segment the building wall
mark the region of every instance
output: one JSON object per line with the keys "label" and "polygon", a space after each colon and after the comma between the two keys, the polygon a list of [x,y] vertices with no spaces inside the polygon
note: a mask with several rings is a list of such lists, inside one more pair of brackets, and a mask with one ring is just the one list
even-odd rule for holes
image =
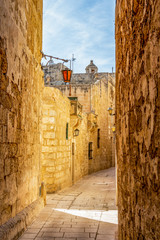
{"label": "building wall", "polygon": [[[77,136],[73,136],[72,141],[71,151],[72,157],[72,181],[73,183],[77,181],[84,176],[88,174],[89,169],[88,158],[88,147],[89,135],[87,125],[87,114],[83,112],[81,113],[81,117],[80,119],[76,117],[76,120],[75,117],[73,117],[71,119],[73,128],[73,132],[76,129],[80,130],[79,131],[79,135]],[[74,151],[73,149],[74,146]]]}
{"label": "building wall", "polygon": [[69,97],[69,96],[74,97],[78,97],[78,100],[83,107],[83,111],[87,113],[89,113],[91,110],[91,85],[89,84],[83,84],[85,85],[81,84],[83,85],[71,85],[71,90],[69,86],[70,85],[66,85],[58,86],[58,88],[61,92],[62,91],[63,94]]}
{"label": "building wall", "polygon": [[9,218],[13,217],[19,212],[39,197],[39,156],[40,150],[39,131],[40,101],[40,94],[42,86],[42,73],[40,64],[41,58],[40,52],[42,45],[42,0],[27,0],[21,1],[1,0],[0,23],[0,225],[7,221]]}
{"label": "building wall", "polygon": [[[41,104],[42,106],[41,133],[42,157],[42,177],[41,181],[44,181],[46,186],[47,192],[54,192],[70,185],[89,173],[93,172],[114,166],[115,163],[112,157],[112,134],[108,127],[110,117],[107,110],[109,105],[108,98],[110,95],[108,88],[108,83],[102,80],[91,86],[92,97],[91,95],[88,100],[92,102],[92,112],[88,113],[84,112],[84,107],[82,104],[82,109],[78,110],[73,114],[72,100],[70,100],[65,96],[69,90],[68,86],[63,86],[66,91],[60,91],[59,89],[52,87],[45,87]],[[93,142],[93,157],[89,161],[88,152],[88,148],[89,142]],[[100,130],[100,148],[97,147],[97,134],[99,128]],[[66,141],[66,123],[69,123],[69,137]],[[79,136],[74,136],[74,132],[77,128],[79,131]],[[84,95],[83,88],[79,88],[79,92],[81,89],[81,94]],[[78,104],[78,101],[74,101],[74,103]]]}
{"label": "building wall", "polygon": [[[66,68],[66,66],[60,63],[56,64],[52,64],[42,65],[43,70],[44,74],[44,82],[45,86],[56,86],[62,85],[64,84],[63,80],[63,76],[61,71]],[[72,73],[71,82],[72,85],[76,84],[77,85],[83,85],[95,83],[97,80],[105,78],[108,79],[111,77],[114,81],[115,77],[115,73],[101,72],[96,72],[97,70],[95,69],[95,73]]]}
{"label": "building wall", "polygon": [[116,118],[117,138],[118,177],[118,196],[119,218],[119,239],[123,240],[142,239],[148,240],[151,239],[160,239],[160,223],[159,219],[160,213],[160,124],[160,24],[160,6],[159,1],[127,1],[117,0],[116,13],[116,108],[117,114]]}
{"label": "building wall", "polygon": [[[45,81],[44,80],[45,85],[52,85],[52,82],[57,81],[63,81],[62,70],[63,68],[64,70],[64,65],[61,63],[59,63],[55,65],[56,64],[49,65],[51,64],[49,64],[45,66],[41,65],[43,66],[43,69]],[[46,78],[50,77],[49,78],[49,79]]]}
{"label": "building wall", "polygon": [[112,162],[112,166],[115,166],[116,164],[115,160],[116,148],[115,150],[116,142],[116,137],[115,120],[115,82],[114,77],[113,79],[111,75],[109,78],[108,85],[108,107],[110,107],[114,110],[112,110],[112,115],[108,115],[108,122],[109,134],[109,138],[111,142],[110,146],[111,148]]}
{"label": "building wall", "polygon": [[[42,181],[44,181],[46,186],[47,192],[54,192],[67,186],[71,186],[71,146],[72,130],[70,124],[70,102],[68,98],[62,95],[62,94],[58,89],[47,87],[43,90],[42,109],[41,143],[42,149]],[[68,139],[66,139],[66,125],[68,122]]]}
{"label": "building wall", "polygon": [[[55,88],[45,87],[43,91],[43,96],[41,104],[42,106],[41,133],[41,141],[42,151],[41,158],[42,180],[45,184],[47,192],[52,193],[58,190],[62,189],[71,185],[82,177],[88,174],[88,154],[86,141],[87,137],[87,118],[85,113],[79,112],[81,116],[80,120],[77,114],[71,116],[71,102],[62,92]],[[80,129],[79,130],[79,136],[74,137],[73,133],[76,128]],[[66,125],[68,122],[68,139],[66,139]],[[73,149],[73,142],[74,144],[74,152]]]}
{"label": "building wall", "polygon": [[[90,142],[93,142],[93,159],[89,160],[89,171],[92,172],[96,172],[94,171],[105,169],[114,166],[115,164],[114,158],[112,158],[112,142],[113,134],[111,129],[113,124],[112,122],[112,118],[109,114],[107,110],[108,110],[109,106],[113,106],[114,102],[114,86],[115,85],[111,86],[113,90],[113,98],[111,98],[110,93],[110,82],[105,80],[106,79],[101,79],[103,80],[100,80],[92,86],[91,95],[91,110],[96,116],[97,114],[97,124],[96,128],[91,129],[90,132]],[[98,128],[100,131],[100,144],[99,149],[97,144],[98,138],[97,140],[98,134]]]}
{"label": "building wall", "polygon": [[[115,110],[115,102],[114,104],[115,99],[114,94],[115,96],[115,91],[114,78],[106,80],[106,75],[98,79],[98,73],[97,76],[97,81],[92,84],[75,84],[71,85],[71,91],[69,85],[56,86],[64,95],[72,97],[77,97],[79,102],[83,107],[83,112],[87,114],[87,125],[86,133],[83,135],[86,140],[87,149],[89,142],[93,142],[93,159],[88,159],[89,173],[91,173],[103,169],[108,168],[115,165],[115,137],[112,131],[112,127],[114,124],[114,117],[110,116],[107,110],[110,106]],[[100,148],[97,147],[97,134],[99,128],[100,130]],[[96,114],[96,124],[94,124],[94,117]]]}
{"label": "building wall", "polygon": [[[66,68],[63,64],[60,63],[56,64],[43,66],[44,76],[44,81],[45,85],[50,86],[55,85],[55,82],[57,82],[57,84],[61,82],[63,83],[63,76],[61,71]],[[82,73],[75,73],[77,74],[72,73],[71,83],[73,84],[78,83],[84,84],[88,84],[92,82],[94,78],[94,74]],[[47,81],[47,76],[50,76],[49,81]]]}
{"label": "building wall", "polygon": [[[88,158],[88,162],[89,172],[90,173],[113,166],[115,166],[115,134],[112,133],[112,128],[115,123],[115,116],[109,116],[107,109],[110,107],[112,107],[115,114],[115,73],[97,72],[97,67],[91,62],[91,64],[87,66],[86,70],[89,72],[87,73],[78,73],[72,74],[71,83],[66,85],[64,83],[62,78],[62,74],[60,71],[60,67],[63,68],[58,64],[54,64],[46,66],[43,66],[44,76],[44,80],[45,86],[55,87],[59,89],[65,96],[74,98],[75,96],[83,107],[83,113],[87,113],[87,125],[86,134],[84,131],[84,140],[86,137],[86,142],[83,146],[88,148],[91,141],[93,149],[93,155],[92,160]],[[100,132],[100,147],[97,146],[97,136],[99,130]],[[95,73],[88,73],[95,69]],[[93,122],[96,116],[96,124]],[[77,140],[81,138],[78,136]],[[83,157],[86,156],[84,153]],[[81,142],[78,143],[81,145]]]}
{"label": "building wall", "polygon": [[82,84],[89,84],[93,81],[94,77],[94,74],[82,73],[76,73],[74,74],[74,73],[72,74],[71,83],[75,83],[79,84],[77,83]]}

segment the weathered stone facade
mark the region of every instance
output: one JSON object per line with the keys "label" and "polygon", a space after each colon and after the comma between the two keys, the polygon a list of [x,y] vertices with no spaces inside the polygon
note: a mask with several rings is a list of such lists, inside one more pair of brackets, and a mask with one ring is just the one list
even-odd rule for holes
{"label": "weathered stone facade", "polygon": [[[91,74],[77,75],[75,79],[75,86],[72,87],[75,92],[73,99],[67,99],[69,89],[66,84],[66,94],[55,88],[44,87],[44,83],[42,79],[41,59],[42,37],[42,0],[25,0],[23,1],[1,0],[0,23],[0,117],[0,217],[0,239],[17,239],[38,212],[44,205],[42,197],[45,183],[47,192],[53,192],[71,185],[82,177],[90,172],[96,171],[113,165],[111,153],[111,146],[105,147],[107,141],[109,146],[111,142],[111,135],[108,129],[109,119],[107,108],[108,108],[109,84],[114,89],[114,83],[110,80],[105,81],[105,77],[109,77],[108,73],[97,73],[97,69],[94,64],[89,65],[89,69],[95,68],[95,72]],[[93,155],[89,161],[88,152],[88,143],[93,141]],[[76,87],[76,82],[80,82],[85,77],[86,83]],[[99,129],[101,130],[105,129],[104,134],[99,130],[99,147],[97,147],[97,138]],[[79,130],[79,135],[75,137],[75,130]],[[79,91],[79,97],[77,101],[76,96]],[[100,111],[103,105],[104,111]],[[57,72],[58,76],[62,76]]]}
{"label": "weathered stone facade", "polygon": [[[43,91],[42,106],[42,127],[41,135],[42,157],[42,179],[45,183],[46,187],[48,193],[52,192],[52,193],[56,191],[72,184],[71,177],[71,140],[72,134],[71,136],[70,117],[70,102],[68,98],[63,96],[61,92],[58,89],[46,87]],[[66,134],[66,130],[68,133],[68,137]]]}
{"label": "weathered stone facade", "polygon": [[[100,159],[106,151],[110,159],[113,137],[111,133],[111,127],[114,122],[114,117],[109,117],[106,110],[110,106],[114,107],[114,85],[112,81],[112,74],[97,73],[97,69],[89,68],[85,74],[77,74],[72,83],[71,96],[76,97],[81,93],[79,100],[80,104],[84,105],[84,111],[79,110],[73,114],[73,101],[68,100],[59,90],[52,88],[43,88],[41,65],[40,67],[42,40],[42,0],[0,0],[0,146],[0,239],[17,239],[43,205],[43,200],[39,198],[41,181],[45,182],[49,193],[69,185],[88,173],[111,166],[114,162]],[[156,240],[160,239],[160,127],[160,5],[158,0],[153,1],[117,0],[116,13],[116,130],[117,151],[118,183],[119,229],[119,240]],[[97,144],[98,129],[100,129],[100,144],[102,151],[93,145],[93,157],[88,161],[88,142]],[[64,89],[64,95],[70,96],[70,86],[59,86]],[[105,128],[109,127],[101,138],[101,129]],[[74,136],[75,128],[79,128],[79,136]],[[108,150],[103,147],[106,142],[110,141]],[[68,138],[66,134],[66,122],[68,125]],[[100,100],[104,94],[104,102]],[[74,104],[79,107],[78,101]],[[57,76],[61,77],[59,71]],[[107,82],[104,77],[108,77]]]}
{"label": "weathered stone facade", "polygon": [[[84,176],[88,174],[88,144],[89,138],[87,125],[88,123],[87,114],[83,112],[83,106],[76,100],[71,100],[71,125],[72,129],[71,146],[71,164],[72,174],[71,172],[72,178],[72,183],[74,183],[78,180]],[[80,130],[78,136],[74,135],[76,130]]]}
{"label": "weathered stone facade", "polygon": [[[112,159],[112,139],[114,135],[111,129],[112,125],[112,120],[113,120],[111,116],[109,116],[108,110],[109,106],[113,106],[114,99],[114,95],[113,93],[112,99],[109,94],[109,90],[108,86],[111,84],[113,91],[114,94],[114,84],[113,82],[106,81],[105,79],[101,79],[91,86],[91,112],[88,116],[95,114],[97,119],[95,128],[92,123],[91,126],[88,126],[90,130],[90,136],[89,141],[94,143],[93,144],[93,157],[94,158],[89,161],[89,173],[94,172],[98,170],[105,169],[111,167],[115,165],[114,159],[114,155]],[[112,103],[112,105],[109,105],[110,100]],[[98,131],[99,132],[99,141],[98,139]]]}
{"label": "weathered stone facade", "polygon": [[[77,99],[83,108],[83,113],[87,114],[87,127],[85,132],[76,139],[79,140],[79,144],[78,151],[81,151],[82,155],[75,153],[77,158],[86,158],[86,154],[89,154],[89,143],[91,148],[92,154],[88,159],[88,171],[89,173],[114,166],[115,162],[115,137],[112,131],[112,127],[114,124],[114,117],[110,116],[107,110],[110,106],[115,110],[115,79],[114,73],[97,73],[98,69],[91,59],[90,64],[86,68],[86,73],[76,74],[75,72],[72,76],[71,83],[66,85],[64,83],[62,77],[61,69],[66,67],[63,65],[51,63],[46,66],[43,66],[45,86],[49,86],[53,88],[58,88],[63,94],[71,99]],[[80,176],[82,171],[78,171],[76,167],[77,174]],[[82,145],[83,139],[85,143]],[[77,163],[82,161],[79,159]]]}
{"label": "weathered stone facade", "polygon": [[140,239],[147,240],[156,240],[160,239],[160,5],[159,1],[129,1],[117,0],[116,13],[116,108],[117,114],[116,118],[118,171],[118,196],[119,218],[119,240],[136,240]]}
{"label": "weathered stone facade", "polygon": [[[72,97],[68,99],[59,89],[55,88],[45,87],[41,104],[42,106],[41,133],[42,159],[41,163],[42,173],[42,177],[41,181],[45,182],[47,192],[52,193],[70,185],[89,173],[94,172],[98,170],[107,168],[113,165],[111,147],[111,136],[109,139],[107,128],[107,119],[103,120],[104,117],[108,116],[107,107],[104,112],[104,116],[99,113],[101,106],[96,108],[98,110],[97,114],[93,113],[88,114],[83,111],[83,107],[77,100]],[[89,142],[92,142],[92,157],[89,159],[88,152],[88,146]],[[101,129],[102,132],[99,137],[99,147],[97,147],[97,132]],[[99,100],[96,96],[94,99],[94,104],[98,104]],[[97,85],[94,93],[98,95],[99,88]],[[75,136],[75,130],[79,130],[78,136]],[[104,91],[105,98],[104,101],[106,101],[107,97],[106,91]],[[66,136],[66,125],[68,129],[68,133]],[[106,140],[109,142],[106,148]],[[98,114],[102,117],[101,118],[97,116]]]}
{"label": "weathered stone facade", "polygon": [[[10,218],[14,217],[18,213],[33,202],[39,198],[40,174],[40,131],[39,127],[40,109],[40,100],[42,84],[41,55],[40,51],[42,46],[42,0],[27,0],[21,1],[1,0],[0,3],[0,225],[4,223]],[[8,235],[6,239],[11,239]],[[19,225],[19,232],[21,230]]]}

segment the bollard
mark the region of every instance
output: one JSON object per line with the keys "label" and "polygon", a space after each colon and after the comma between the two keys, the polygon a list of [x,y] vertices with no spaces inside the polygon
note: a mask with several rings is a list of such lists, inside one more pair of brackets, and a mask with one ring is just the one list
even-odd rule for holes
{"label": "bollard", "polygon": [[43,198],[44,202],[44,207],[46,204],[46,192],[45,183],[43,181],[41,184],[41,197]]}

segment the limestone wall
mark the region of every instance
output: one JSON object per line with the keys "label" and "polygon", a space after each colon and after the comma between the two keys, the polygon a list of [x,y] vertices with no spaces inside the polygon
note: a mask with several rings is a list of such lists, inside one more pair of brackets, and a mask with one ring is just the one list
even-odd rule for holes
{"label": "limestone wall", "polygon": [[[45,182],[47,192],[51,193],[69,186],[84,176],[88,174],[88,159],[87,116],[84,112],[77,112],[76,114],[72,114],[71,107],[71,102],[62,92],[55,88],[46,87],[43,91],[43,95],[41,105],[42,105],[41,122],[41,140],[42,152],[41,156],[42,180],[40,180]],[[79,135],[74,137],[74,130],[79,128]],[[68,123],[68,140],[66,134],[66,126]]]}
{"label": "limestone wall", "polygon": [[[71,177],[71,149],[72,129],[70,123],[70,102],[68,98],[62,95],[62,94],[59,90],[55,88],[46,87],[43,91],[42,106],[42,119],[41,134],[42,156],[42,179],[45,183],[46,187],[48,193],[52,192],[52,193],[63,188],[72,184]],[[66,129],[68,123],[68,140],[66,134]]]}
{"label": "limestone wall", "polygon": [[[110,116],[107,110],[110,105],[115,113],[115,88],[114,81],[111,79],[106,80],[106,75],[101,75],[102,79],[98,79],[98,73],[96,76],[97,81],[93,84],[87,84],[71,85],[71,91],[69,85],[64,85],[56,87],[65,95],[72,97],[77,97],[80,104],[82,104],[84,113],[87,113],[88,117],[87,118],[87,128],[83,135],[83,138],[86,139],[86,144],[83,144],[84,149],[89,148],[89,142],[92,142],[93,149],[93,155],[92,159],[88,159],[88,165],[89,169],[87,170],[91,173],[103,169],[108,168],[115,165],[115,137],[112,132],[112,128],[114,124],[114,117]],[[100,132],[100,147],[97,146],[97,140],[98,128]],[[97,116],[96,121],[96,125],[94,122],[94,116]],[[83,152],[83,156],[87,156],[85,154]]]}
{"label": "limestone wall", "polygon": [[91,110],[91,85],[89,84],[82,85],[84,84],[80,85],[71,85],[71,91],[69,85],[58,86],[58,89],[63,92],[64,95],[73,97],[77,97],[79,102],[80,102],[81,105],[83,105],[83,111],[87,113],[89,113]]}
{"label": "limestone wall", "polygon": [[110,107],[114,110],[112,110],[112,115],[109,115],[109,111],[108,114],[108,127],[110,143],[110,152],[111,150],[110,154],[112,155],[112,166],[115,166],[115,153],[116,137],[115,120],[115,84],[112,78],[108,81],[108,107]]}
{"label": "limestone wall", "polygon": [[79,134],[78,136],[74,136],[73,134],[71,150],[72,158],[72,180],[73,184],[75,182],[84,176],[88,174],[89,169],[88,158],[88,148],[89,136],[89,132],[87,126],[87,114],[83,112],[84,113],[81,113],[80,119],[72,117],[71,119],[73,128],[73,132],[76,128],[77,129],[79,130]]}
{"label": "limestone wall", "polygon": [[118,196],[119,218],[119,239],[123,240],[152,239],[160,239],[160,222],[159,218],[160,214],[160,129],[160,59],[160,6],[159,1],[127,1],[117,0],[116,13],[116,96],[117,114],[116,118],[117,132],[118,181]]}
{"label": "limestone wall", "polygon": [[40,52],[42,45],[42,0],[27,0],[21,1],[1,0],[0,3],[0,225],[15,215],[39,197],[39,160],[40,144],[39,137],[40,93],[42,86],[42,73],[40,64],[41,58]]}
{"label": "limestone wall", "polygon": [[89,84],[93,82],[94,80],[94,76],[93,74],[83,73],[76,73],[74,74],[73,72],[72,76],[71,81],[73,84]]}
{"label": "limestone wall", "polygon": [[[108,168],[114,166],[114,160],[112,157],[112,140],[113,134],[111,129],[113,124],[113,120],[111,116],[109,116],[109,114],[107,110],[111,103],[113,107],[114,100],[114,96],[113,98],[111,98],[110,93],[110,87],[108,87],[109,83],[103,80],[99,80],[96,84],[92,85],[91,96],[91,100],[92,112],[97,115],[97,126],[94,128],[90,130],[90,136],[89,141],[94,143],[93,144],[93,159],[89,160],[89,171],[92,172]],[[97,143],[98,131],[100,132],[100,136],[99,148]],[[113,90],[113,96],[114,94],[114,86],[112,86]]]}

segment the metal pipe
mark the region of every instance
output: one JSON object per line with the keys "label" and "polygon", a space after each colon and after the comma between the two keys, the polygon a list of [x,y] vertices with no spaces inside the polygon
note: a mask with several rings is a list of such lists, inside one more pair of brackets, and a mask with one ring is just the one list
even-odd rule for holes
{"label": "metal pipe", "polygon": [[59,60],[63,60],[61,61],[66,62],[70,61],[70,67],[71,65],[71,60],[59,58],[58,57],[54,57],[49,55],[44,54],[41,50],[42,56],[42,57],[46,58],[45,57],[53,58]]}

